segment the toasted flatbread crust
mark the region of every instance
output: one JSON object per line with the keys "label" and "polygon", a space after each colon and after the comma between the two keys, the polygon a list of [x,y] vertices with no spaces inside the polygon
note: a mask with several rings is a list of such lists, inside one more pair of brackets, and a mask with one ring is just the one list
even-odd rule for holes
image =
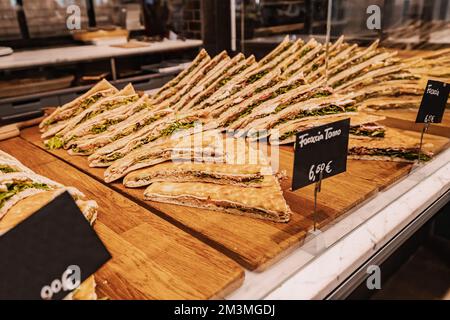
{"label": "toasted flatbread crust", "polygon": [[166,162],[150,167],[134,171],[125,176],[123,184],[127,187],[139,187],[148,185],[157,182],[204,182],[228,185],[237,185],[245,187],[258,187],[267,186],[268,184],[264,179],[261,173],[261,166],[245,164],[241,165],[235,165],[215,163],[174,162]]}
{"label": "toasted flatbread crust", "polygon": [[111,95],[116,93],[119,91],[115,87],[110,84],[107,80],[103,79],[95,85],[89,90],[86,93],[75,99],[58,108],[51,114],[47,117],[39,124],[39,128],[43,131],[45,131],[50,127],[46,123],[50,120],[54,119],[56,117],[61,113],[65,111],[75,107],[76,104],[82,100],[98,92],[102,91],[111,90]]}
{"label": "toasted flatbread crust", "polygon": [[257,218],[279,222],[288,222],[290,218],[290,210],[283,196],[278,182],[274,176],[268,176],[272,181],[271,186],[260,188],[244,188],[237,186],[211,184],[207,183],[193,183],[189,182],[183,183],[158,182],[151,185],[144,191],[144,199],[149,200],[171,203],[194,207],[214,210],[243,215],[249,215]]}
{"label": "toasted flatbread crust", "polygon": [[113,95],[106,98],[98,101],[80,113],[70,119],[68,122],[59,124],[44,132],[41,136],[42,140],[43,139],[49,138],[55,135],[64,135],[82,123],[81,120],[88,114],[94,110],[102,110],[103,104],[107,101],[113,100],[117,98],[129,96],[137,94],[131,84],[129,84],[118,92]]}

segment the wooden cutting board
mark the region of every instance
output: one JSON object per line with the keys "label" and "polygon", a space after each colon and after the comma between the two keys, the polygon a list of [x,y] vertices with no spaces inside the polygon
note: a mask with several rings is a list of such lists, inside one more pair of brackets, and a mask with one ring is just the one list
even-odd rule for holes
{"label": "wooden cutting board", "polygon": [[96,273],[98,297],[107,297],[111,299],[200,299],[221,298],[239,287],[243,283],[244,270],[232,260],[130,200],[55,157],[18,137],[0,142],[0,149],[14,156],[36,172],[69,186],[76,186],[90,199],[97,200],[99,207],[99,214],[94,228],[110,252],[113,258]]}
{"label": "wooden cutting board", "polygon": [[[410,130],[419,132],[423,129],[423,124],[416,124],[415,122],[418,110],[409,109],[395,110],[390,109],[388,110],[382,110],[370,111],[368,108],[365,112],[386,117],[386,120],[382,121],[383,124],[406,130]],[[444,112],[444,115],[441,123],[438,123],[430,125],[428,132],[433,135],[438,135],[448,137],[450,138],[450,109]]]}
{"label": "wooden cutting board", "polygon": [[[120,183],[107,184],[115,190],[125,195],[140,205],[152,211],[221,251],[238,262],[243,266],[251,270],[262,271],[297,247],[301,245],[308,231],[313,228],[313,222],[311,214],[313,210],[313,185],[309,186],[293,192],[289,190],[293,165],[293,147],[282,147],[280,153],[280,167],[288,172],[288,178],[282,182],[285,197],[293,212],[291,221],[286,224],[282,224],[270,222],[212,211],[147,201],[143,201],[143,189],[127,189]],[[318,219],[319,227],[323,227],[333,220],[407,174],[411,169],[413,165],[404,163],[377,161],[355,161],[349,160],[347,172],[325,180],[318,201]],[[102,182],[104,169],[100,168],[90,168],[86,158],[81,156],[71,156],[64,150],[47,151]],[[39,147],[44,148],[37,128],[28,128],[21,132],[22,137]],[[441,150],[449,140],[441,137],[434,137],[435,147]],[[419,135],[415,131],[411,135]]]}

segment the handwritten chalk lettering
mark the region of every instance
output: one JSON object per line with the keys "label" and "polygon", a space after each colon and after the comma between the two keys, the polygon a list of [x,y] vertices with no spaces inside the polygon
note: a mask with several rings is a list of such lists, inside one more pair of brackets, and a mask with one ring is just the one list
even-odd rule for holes
{"label": "handwritten chalk lettering", "polygon": [[334,129],[332,128],[331,127],[324,130],[325,132],[325,139],[327,140],[341,135],[341,131],[340,129],[336,130],[332,130]]}
{"label": "handwritten chalk lettering", "polygon": [[332,172],[332,162],[334,161],[330,161],[326,163],[321,163],[317,165],[314,165],[314,164],[310,167],[309,174],[308,176],[310,181],[314,182],[320,174],[321,172],[324,173],[331,174]]}
{"label": "handwritten chalk lettering", "polygon": [[311,136],[307,133],[304,134],[299,136],[299,141],[298,143],[300,148],[302,148],[310,144],[314,144],[323,140],[328,140],[337,137],[341,135],[341,129],[334,130],[331,126],[330,128],[328,128],[324,129],[324,134],[320,132],[317,133],[317,135]]}
{"label": "handwritten chalk lettering", "polygon": [[297,133],[296,136],[294,163],[292,178],[292,189],[293,191],[322,179],[326,179],[342,172],[346,171],[347,156],[350,119],[349,118],[316,127]]}
{"label": "handwritten chalk lettering", "polygon": [[433,89],[431,85],[429,85],[427,89],[427,94],[438,96],[439,96],[439,89]]}
{"label": "handwritten chalk lettering", "polygon": [[309,134],[304,134],[299,136],[299,144],[300,148],[302,148],[307,145],[316,143],[324,139],[324,138],[323,134],[319,134],[314,136],[309,136]]}
{"label": "handwritten chalk lettering", "polygon": [[435,115],[426,115],[424,119],[424,122],[429,123],[434,123],[435,117]]}

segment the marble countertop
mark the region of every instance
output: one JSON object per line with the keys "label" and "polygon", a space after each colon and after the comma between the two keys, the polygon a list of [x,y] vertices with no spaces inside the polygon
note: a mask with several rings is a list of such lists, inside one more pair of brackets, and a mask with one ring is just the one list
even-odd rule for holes
{"label": "marble countertop", "polygon": [[231,294],[227,299],[322,299],[326,297],[366,261],[387,243],[407,225],[419,216],[430,205],[450,189],[450,148],[426,164],[415,168],[408,176],[341,217],[319,233],[309,235],[304,244],[269,269],[261,273],[246,271],[244,283],[239,289]]}
{"label": "marble countertop", "polygon": [[189,39],[184,41],[180,40],[163,40],[165,41],[152,43],[149,46],[137,48],[122,48],[107,46],[86,45],[80,46],[72,46],[56,48],[21,51],[15,52],[8,56],[0,57],[0,70],[23,68],[65,63],[106,58],[125,56],[129,55],[146,54],[192,48],[201,46],[203,42],[200,40],[193,40]]}

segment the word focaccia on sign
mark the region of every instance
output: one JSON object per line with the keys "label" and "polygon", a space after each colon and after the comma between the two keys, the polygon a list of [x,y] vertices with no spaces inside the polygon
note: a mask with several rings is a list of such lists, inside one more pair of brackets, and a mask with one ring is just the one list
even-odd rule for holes
{"label": "word focaccia on sign", "polygon": [[324,179],[346,171],[347,156],[349,133],[350,123],[350,119],[346,119],[335,122],[303,131],[296,134],[295,150],[292,189],[293,190],[303,187],[315,182],[319,181],[321,175],[323,180]]}

